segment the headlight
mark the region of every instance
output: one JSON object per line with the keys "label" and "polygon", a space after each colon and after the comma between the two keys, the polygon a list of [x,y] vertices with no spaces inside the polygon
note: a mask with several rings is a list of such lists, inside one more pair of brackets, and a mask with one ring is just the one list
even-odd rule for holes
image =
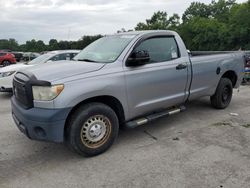
{"label": "headlight", "polygon": [[10,71],[8,72],[4,72],[0,75],[2,75],[2,77],[6,77],[10,76],[16,72],[17,71]]}
{"label": "headlight", "polygon": [[32,86],[33,95],[33,99],[35,100],[42,101],[49,101],[54,99],[63,91],[64,87],[64,85],[60,84],[62,85],[46,86]]}

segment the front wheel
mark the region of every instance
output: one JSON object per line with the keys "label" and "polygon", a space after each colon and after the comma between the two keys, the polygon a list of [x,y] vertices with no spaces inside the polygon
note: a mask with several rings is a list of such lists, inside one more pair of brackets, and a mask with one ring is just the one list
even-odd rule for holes
{"label": "front wheel", "polygon": [[221,79],[217,87],[215,94],[210,98],[212,106],[215,108],[220,109],[225,109],[230,103],[232,98],[233,92],[233,88],[231,80],[227,78],[221,78]]}
{"label": "front wheel", "polygon": [[5,60],[6,61],[3,61],[2,65],[4,66],[2,67],[9,66],[11,63],[9,61]]}
{"label": "front wheel", "polygon": [[80,107],[71,117],[67,126],[67,136],[66,140],[71,149],[72,149],[81,155],[86,156],[94,156],[102,153],[109,149],[115,140],[118,134],[119,128],[119,122],[115,112],[108,106],[104,104],[98,103],[90,103]]}

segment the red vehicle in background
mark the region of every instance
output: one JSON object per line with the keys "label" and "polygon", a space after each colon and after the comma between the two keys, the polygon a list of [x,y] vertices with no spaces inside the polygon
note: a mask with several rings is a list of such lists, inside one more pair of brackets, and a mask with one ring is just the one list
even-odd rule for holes
{"label": "red vehicle in background", "polygon": [[7,65],[15,64],[16,62],[15,56],[12,54],[8,52],[1,52],[0,50],[0,66],[9,66]]}

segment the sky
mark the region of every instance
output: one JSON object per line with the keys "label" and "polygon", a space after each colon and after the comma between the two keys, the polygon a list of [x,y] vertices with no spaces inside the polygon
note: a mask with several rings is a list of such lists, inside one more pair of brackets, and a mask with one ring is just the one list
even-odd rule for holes
{"label": "sky", "polygon": [[[194,0],[0,0],[0,39],[7,38],[14,38],[21,44],[28,40],[34,39],[39,40],[43,40],[46,44],[50,39],[65,40],[78,40],[84,35],[107,34],[111,34],[122,28],[129,29],[134,29],[134,28],[138,22],[144,22],[146,19],[151,17],[153,13],[159,10],[167,12],[170,16],[174,13],[181,15]],[[200,0],[200,2],[206,3],[210,3],[212,0]],[[237,0],[238,4],[247,0]]]}

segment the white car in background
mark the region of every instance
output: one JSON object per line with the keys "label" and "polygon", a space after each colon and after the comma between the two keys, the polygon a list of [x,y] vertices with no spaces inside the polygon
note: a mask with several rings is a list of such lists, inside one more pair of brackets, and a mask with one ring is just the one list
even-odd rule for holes
{"label": "white car in background", "polygon": [[2,68],[0,68],[0,92],[12,92],[12,83],[15,73],[20,70],[26,69],[30,67],[39,65],[44,63],[56,61],[66,60],[70,60],[81,51],[79,50],[60,50],[56,51],[52,51],[42,55],[38,57],[27,63],[23,63],[17,64]]}

